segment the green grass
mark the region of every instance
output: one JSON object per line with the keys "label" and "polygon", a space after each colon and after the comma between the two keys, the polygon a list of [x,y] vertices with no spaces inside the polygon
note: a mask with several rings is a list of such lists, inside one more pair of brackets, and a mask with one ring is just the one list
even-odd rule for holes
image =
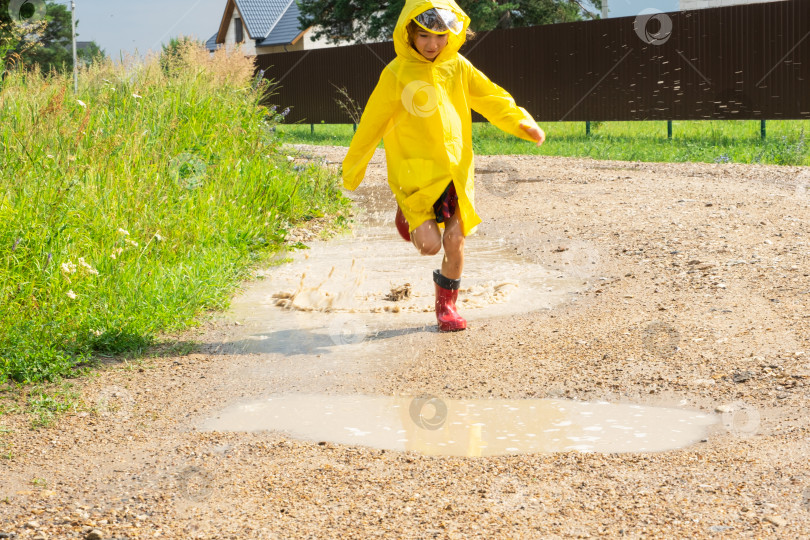
{"label": "green grass", "polygon": [[[585,122],[540,123],[547,135],[547,142],[540,148],[505,133],[490,124],[473,124],[473,146],[476,154],[489,155],[528,154],[633,161],[664,162],[755,163],[789,165],[810,165],[810,147],[807,140],[810,135],[810,121],[768,121],[766,125],[767,135],[765,141],[760,138],[760,121],[673,121],[673,140],[667,140],[667,123],[663,122],[614,122],[592,123],[591,136],[585,136]],[[277,128],[285,142],[295,143],[349,146],[353,132],[352,125],[330,125],[316,124],[312,135],[310,125],[282,125]]]}
{"label": "green grass", "polygon": [[[349,202],[340,194],[338,179],[324,168],[296,166],[287,159],[272,128],[281,119],[260,105],[264,88],[252,88],[253,63],[241,57],[209,56],[204,50],[187,49],[170,72],[161,68],[157,60],[123,66],[100,63],[81,72],[78,96],[73,96],[70,76],[43,76],[19,70],[10,72],[0,86],[0,185],[0,384],[11,380],[22,384],[61,378],[100,357],[142,352],[161,333],[179,330],[198,321],[202,311],[226,308],[235,289],[254,267],[282,249],[289,228],[315,217],[338,216]],[[59,410],[59,405],[42,396],[31,406],[43,410]]]}

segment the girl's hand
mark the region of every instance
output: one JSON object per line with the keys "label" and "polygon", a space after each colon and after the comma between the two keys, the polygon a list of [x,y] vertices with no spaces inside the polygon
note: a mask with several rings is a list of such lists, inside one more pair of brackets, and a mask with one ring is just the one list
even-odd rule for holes
{"label": "girl's hand", "polygon": [[544,143],[546,136],[543,130],[538,127],[531,127],[520,123],[520,127],[536,142],[538,147]]}

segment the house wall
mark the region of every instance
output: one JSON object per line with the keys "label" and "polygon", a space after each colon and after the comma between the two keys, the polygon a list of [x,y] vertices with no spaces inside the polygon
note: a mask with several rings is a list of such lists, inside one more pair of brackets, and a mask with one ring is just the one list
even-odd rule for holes
{"label": "house wall", "polygon": [[308,31],[298,42],[303,42],[303,46],[304,50],[308,50],[335,47],[335,45],[327,42],[327,40],[325,36],[315,40],[313,38],[316,29],[314,28]]}
{"label": "house wall", "polygon": [[280,53],[294,51],[308,50],[334,47],[335,46],[327,42],[325,38],[318,39],[313,41],[311,36],[315,34],[313,30],[309,30],[306,34],[299,39],[295,44],[286,46],[281,45],[266,47],[253,47],[257,54]]}
{"label": "house wall", "polygon": [[239,11],[237,6],[235,5],[231,19],[228,25],[228,30],[225,37],[224,46],[229,51],[236,48],[235,33],[235,26],[234,19],[238,18],[242,20],[242,28],[244,43],[241,44],[243,52],[245,56],[255,56],[257,53],[255,42],[248,34],[247,28],[244,24],[244,20]]}

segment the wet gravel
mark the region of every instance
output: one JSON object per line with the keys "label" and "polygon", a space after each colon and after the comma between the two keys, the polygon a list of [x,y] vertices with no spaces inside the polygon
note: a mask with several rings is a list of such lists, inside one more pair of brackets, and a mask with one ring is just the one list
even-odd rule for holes
{"label": "wet gravel", "polygon": [[[564,306],[519,316],[475,321],[466,332],[445,335],[428,331],[391,337],[395,351],[376,363],[355,365],[324,377],[273,372],[276,358],[238,352],[236,322],[215,316],[201,327],[177,337],[194,351],[181,357],[164,352],[134,363],[114,364],[98,375],[78,382],[82,398],[50,428],[31,430],[29,417],[13,413],[13,398],[3,398],[7,411],[0,420],[0,538],[358,538],[381,537],[422,538],[810,538],[810,244],[810,175],[803,168],[722,164],[650,164],[539,157],[478,157],[477,204],[484,221],[477,234],[502,239],[522,258],[582,279],[585,290]],[[196,430],[199,421],[235,399],[259,397],[269,389],[386,395],[433,395],[456,399],[547,397],[681,407],[717,413],[722,420],[702,443],[665,453],[587,454],[573,452],[481,458],[450,458],[294,440],[278,433],[213,433]],[[395,208],[385,183],[383,154],[378,150],[365,183],[351,195],[358,202],[357,221]],[[297,159],[340,163],[346,148],[296,147]],[[315,233],[301,230],[293,234],[309,242]],[[304,366],[313,359],[301,355],[292,359]],[[244,376],[260,365],[262,376]]]}

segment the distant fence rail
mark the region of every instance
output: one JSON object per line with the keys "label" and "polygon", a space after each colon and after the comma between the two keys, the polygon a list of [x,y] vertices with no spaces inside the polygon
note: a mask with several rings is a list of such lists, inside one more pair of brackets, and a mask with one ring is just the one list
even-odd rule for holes
{"label": "distant fence rail", "polygon": [[[810,0],[784,1],[514,29],[481,33],[461,51],[472,63],[514,96],[516,101],[540,121],[614,121],[726,119],[810,119]],[[396,56],[392,42],[285,53],[260,55],[256,63],[278,86],[270,101],[291,109],[288,122],[323,123],[351,123],[350,117],[336,104],[337,87],[346,88],[347,94],[364,107],[385,65]]]}

